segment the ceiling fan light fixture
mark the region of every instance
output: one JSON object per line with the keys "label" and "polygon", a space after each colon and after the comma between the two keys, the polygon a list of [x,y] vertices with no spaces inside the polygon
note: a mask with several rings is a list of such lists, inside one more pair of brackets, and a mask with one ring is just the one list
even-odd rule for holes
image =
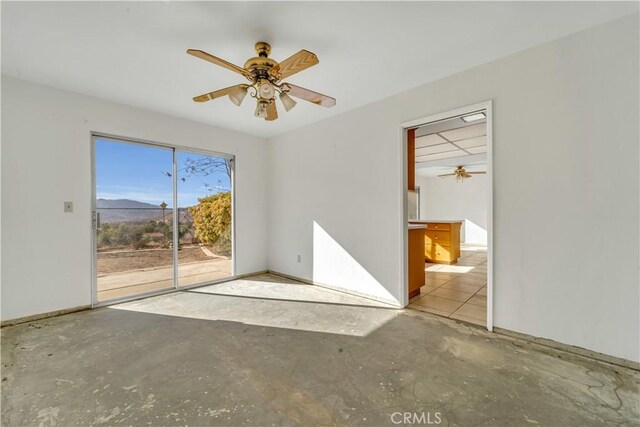
{"label": "ceiling fan light fixture", "polygon": [[288,112],[292,109],[297,105],[297,102],[290,97],[286,92],[282,92],[280,95],[280,99],[286,111]]}
{"label": "ceiling fan light fixture", "polygon": [[480,120],[486,118],[486,115],[482,112],[478,112],[480,113],[473,113],[473,114],[461,117],[463,121],[467,123]]}
{"label": "ceiling fan light fixture", "polygon": [[258,90],[260,98],[267,100],[273,99],[275,94],[275,90],[273,85],[268,81],[263,79],[259,85]]}
{"label": "ceiling fan light fixture", "polygon": [[264,101],[257,101],[257,104],[256,109],[254,115],[259,118],[263,118],[263,119],[267,117],[267,107],[268,103]]}
{"label": "ceiling fan light fixture", "polygon": [[229,99],[237,106],[240,106],[242,103],[247,94],[247,88],[245,87],[239,87],[228,95]]}

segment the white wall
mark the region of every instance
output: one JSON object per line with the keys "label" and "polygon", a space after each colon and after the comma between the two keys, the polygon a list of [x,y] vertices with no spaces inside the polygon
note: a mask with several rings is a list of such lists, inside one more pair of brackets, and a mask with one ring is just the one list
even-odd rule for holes
{"label": "white wall", "polygon": [[461,231],[461,241],[470,244],[487,245],[487,193],[488,179],[487,175],[476,175],[461,182],[456,181],[453,177],[442,178],[438,177],[427,177],[416,175],[415,184],[420,187],[420,218],[427,220],[454,220],[459,219],[464,221]]}
{"label": "white wall", "polygon": [[[368,294],[400,300],[401,294],[401,173],[399,123],[492,99],[494,107],[495,326],[543,337],[632,360],[640,361],[639,294],[639,104],[638,14],[439,80],[270,140],[269,268],[311,280],[320,273],[314,270],[314,223],[318,224],[349,256],[333,266],[320,259],[325,269],[334,268],[330,284],[360,291],[365,283]],[[297,263],[296,254],[302,254],[302,263]]]}
{"label": "white wall", "polygon": [[[266,188],[265,141],[258,138],[48,87],[2,76],[2,248],[2,320],[84,305],[91,304],[91,218],[90,213],[91,191],[90,133],[94,131],[171,144],[228,153],[236,156],[236,210],[237,274],[266,270]],[[74,214],[63,214],[63,201],[74,201]]]}

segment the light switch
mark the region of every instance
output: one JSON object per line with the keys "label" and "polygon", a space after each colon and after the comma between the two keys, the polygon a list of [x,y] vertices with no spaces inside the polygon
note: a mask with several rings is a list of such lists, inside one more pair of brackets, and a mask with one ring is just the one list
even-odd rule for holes
{"label": "light switch", "polygon": [[67,213],[72,213],[73,211],[73,202],[69,201],[65,202],[64,203],[64,212]]}

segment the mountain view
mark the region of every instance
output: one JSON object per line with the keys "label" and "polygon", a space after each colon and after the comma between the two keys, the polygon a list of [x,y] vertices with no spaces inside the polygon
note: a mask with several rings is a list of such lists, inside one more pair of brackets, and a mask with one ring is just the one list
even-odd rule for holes
{"label": "mountain view", "polygon": [[[100,212],[100,222],[105,223],[128,221],[139,221],[162,220],[162,209],[157,205],[137,201],[128,199],[108,199],[100,198],[96,200],[96,207],[99,214]],[[171,208],[165,210],[165,215],[171,215]]]}

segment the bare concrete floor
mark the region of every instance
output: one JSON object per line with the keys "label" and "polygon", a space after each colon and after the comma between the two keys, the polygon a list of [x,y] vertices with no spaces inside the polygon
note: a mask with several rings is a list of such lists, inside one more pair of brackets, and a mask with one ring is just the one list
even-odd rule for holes
{"label": "bare concrete floor", "polygon": [[443,425],[522,425],[575,426],[639,425],[640,373],[485,332],[478,328],[420,311],[391,309],[370,301],[265,275],[242,281],[185,291],[2,329],[2,426],[62,425],[298,425],[394,425],[398,412],[424,413],[432,422],[440,418]]}

